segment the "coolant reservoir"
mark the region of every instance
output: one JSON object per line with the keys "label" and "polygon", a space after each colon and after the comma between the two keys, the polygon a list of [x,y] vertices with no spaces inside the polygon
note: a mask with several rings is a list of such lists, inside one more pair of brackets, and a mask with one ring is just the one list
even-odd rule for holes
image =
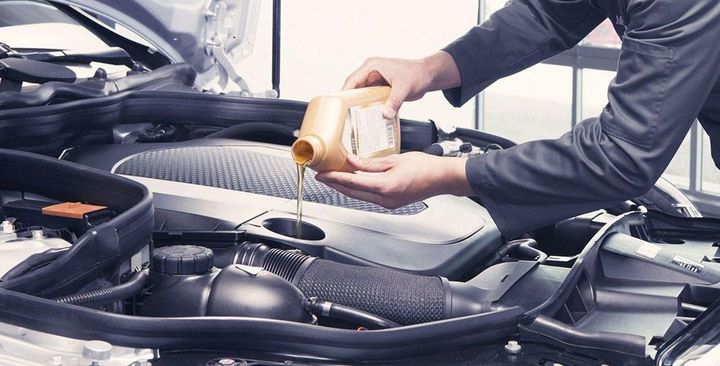
{"label": "coolant reservoir", "polygon": [[398,153],[400,149],[400,128],[397,114],[392,120],[385,119],[382,114],[384,104],[390,93],[390,87],[382,86],[348,90],[334,94],[315,97],[308,105],[298,138],[293,145],[291,151],[296,164],[309,166],[317,172],[332,171],[348,171],[347,158],[349,152],[362,158],[377,157]]}

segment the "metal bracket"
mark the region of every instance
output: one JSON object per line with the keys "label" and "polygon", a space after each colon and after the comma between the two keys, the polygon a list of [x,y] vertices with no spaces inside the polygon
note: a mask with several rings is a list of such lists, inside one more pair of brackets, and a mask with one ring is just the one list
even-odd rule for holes
{"label": "metal bracket", "polygon": [[227,24],[228,6],[225,0],[216,0],[211,2],[204,14],[207,23],[206,28],[206,32],[205,51],[207,55],[213,57],[214,61],[218,66],[219,78],[218,85],[221,90],[226,89],[230,80],[236,84],[240,89],[240,95],[244,97],[252,97],[277,98],[277,92],[272,90],[255,93],[250,90],[249,86],[242,76],[237,73],[234,66],[227,53],[226,42],[230,36],[227,29]]}

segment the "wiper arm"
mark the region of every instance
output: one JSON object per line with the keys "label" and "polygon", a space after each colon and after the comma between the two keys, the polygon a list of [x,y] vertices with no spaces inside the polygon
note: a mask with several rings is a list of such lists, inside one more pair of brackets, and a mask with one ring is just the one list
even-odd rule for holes
{"label": "wiper arm", "polygon": [[91,62],[96,62],[115,65],[123,65],[132,69],[135,63],[127,52],[123,49],[119,47],[111,47],[106,49],[93,51],[77,51],[59,50],[43,51],[23,52],[15,50],[6,44],[0,42],[0,59],[11,57],[53,63],[58,62],[88,64]]}
{"label": "wiper arm", "polygon": [[0,91],[20,91],[23,82],[29,82],[39,84],[52,81],[69,82],[74,82],[77,78],[75,73],[70,69],[62,65],[12,57],[8,57],[0,60]]}
{"label": "wiper arm", "polygon": [[124,65],[129,68],[133,68],[134,61],[126,51],[118,47],[112,47],[107,49],[83,52],[84,51],[63,51],[41,52],[26,53],[21,55],[29,59],[46,62],[55,62],[90,64],[90,62],[96,62],[115,65]]}
{"label": "wiper arm", "polygon": [[14,51],[11,47],[4,43],[0,42],[0,59],[8,57],[10,54],[14,53]]}

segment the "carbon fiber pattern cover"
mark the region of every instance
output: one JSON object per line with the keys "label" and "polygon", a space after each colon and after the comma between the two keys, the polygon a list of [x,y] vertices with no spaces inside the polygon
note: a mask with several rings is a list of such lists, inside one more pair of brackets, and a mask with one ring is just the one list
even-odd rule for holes
{"label": "carbon fiber pattern cover", "polygon": [[348,306],[375,314],[405,325],[421,323],[443,319],[445,309],[445,292],[440,278],[414,275],[388,269],[353,266],[320,259],[315,261],[308,267],[297,287],[307,296]]}
{"label": "carbon fiber pattern cover", "polygon": [[[134,155],[116,167],[115,173],[119,174],[201,185],[290,199],[295,199],[297,195],[296,182],[296,166],[290,158],[285,159],[277,156],[239,149],[218,146],[189,147],[148,151]],[[400,215],[412,215],[422,211],[427,207],[422,203],[416,203],[393,210],[386,209],[378,205],[350,198],[315,180],[315,172],[307,169],[305,177],[304,197],[305,201],[376,213]]]}

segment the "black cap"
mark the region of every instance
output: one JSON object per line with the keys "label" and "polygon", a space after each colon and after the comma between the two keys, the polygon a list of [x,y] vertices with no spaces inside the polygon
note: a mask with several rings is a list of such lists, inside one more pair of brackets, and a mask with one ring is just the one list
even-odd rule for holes
{"label": "black cap", "polygon": [[198,275],[207,273],[213,266],[213,251],[208,248],[197,246],[191,246],[174,246],[162,247],[154,250],[151,263],[151,270],[158,273],[173,275]]}

